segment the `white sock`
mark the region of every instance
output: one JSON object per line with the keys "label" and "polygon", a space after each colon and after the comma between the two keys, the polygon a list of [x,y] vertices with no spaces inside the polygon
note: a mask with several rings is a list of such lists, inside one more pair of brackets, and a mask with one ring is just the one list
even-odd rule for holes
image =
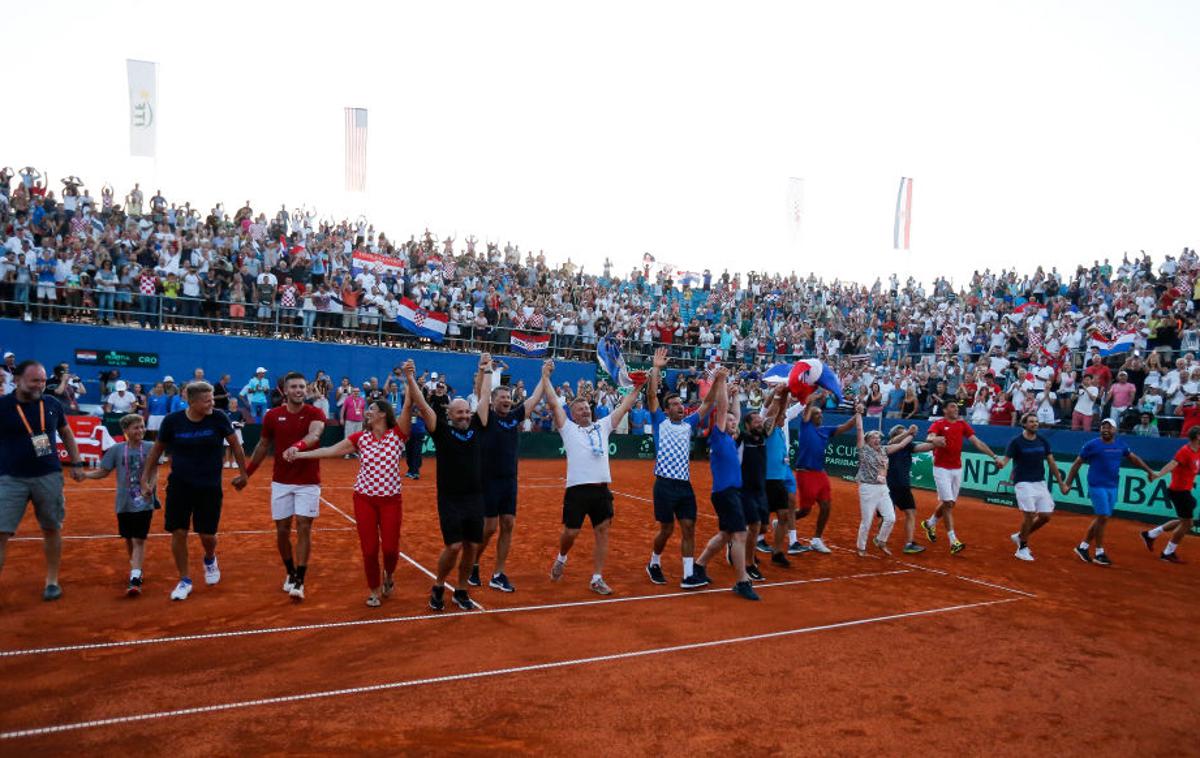
{"label": "white sock", "polygon": [[797,541],[797,530],[788,530],[788,541],[789,545]]}
{"label": "white sock", "polygon": [[693,575],[694,558],[690,557],[686,557],[682,559],[684,579],[685,578]]}
{"label": "white sock", "polygon": [[567,561],[567,555],[560,553],[556,559],[557,562],[565,564]]}
{"label": "white sock", "polygon": [[958,541],[956,534],[954,530],[949,530],[947,533],[949,540],[953,543]]}
{"label": "white sock", "polygon": [[650,560],[650,566],[660,566],[661,555],[657,553],[652,552]]}
{"label": "white sock", "polygon": [[1162,535],[1165,532],[1161,526],[1157,526],[1148,531],[1148,533],[1151,538],[1156,538]]}
{"label": "white sock", "polygon": [[1098,546],[1095,551],[1095,552],[1097,556],[1106,554],[1105,553],[1105,549],[1102,547]]}
{"label": "white sock", "polygon": [[[1085,550],[1085,551],[1089,549],[1089,543],[1086,541],[1082,541],[1080,544],[1079,549]],[[1097,548],[1097,552],[1098,554],[1103,552],[1103,548]]]}
{"label": "white sock", "polygon": [[1175,553],[1177,545],[1173,542],[1168,542],[1164,550],[1164,555],[1170,555]]}
{"label": "white sock", "polygon": [[592,575],[592,580],[591,580],[593,583],[602,580],[602,575],[598,573]]}
{"label": "white sock", "polygon": [[939,518],[935,512],[931,517],[924,522],[931,527],[935,527]]}
{"label": "white sock", "polygon": [[140,578],[142,575],[142,569],[131,569],[130,578]]}

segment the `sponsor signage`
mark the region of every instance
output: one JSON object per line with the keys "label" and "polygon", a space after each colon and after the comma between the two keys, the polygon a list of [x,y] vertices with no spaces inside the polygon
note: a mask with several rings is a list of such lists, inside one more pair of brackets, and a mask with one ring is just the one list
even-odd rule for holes
{"label": "sponsor signage", "polygon": [[80,365],[89,365],[128,368],[159,368],[159,357],[157,353],[147,353],[116,350],[84,349],[75,349],[75,364]]}

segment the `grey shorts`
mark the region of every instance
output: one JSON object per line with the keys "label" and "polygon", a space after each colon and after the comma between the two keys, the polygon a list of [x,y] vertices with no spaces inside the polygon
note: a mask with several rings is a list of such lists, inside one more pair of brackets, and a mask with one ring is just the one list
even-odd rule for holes
{"label": "grey shorts", "polygon": [[41,529],[56,530],[61,529],[65,514],[64,482],[63,475],[60,471],[37,477],[28,478],[7,476],[0,476],[0,533],[15,533],[29,503],[33,502],[35,515]]}

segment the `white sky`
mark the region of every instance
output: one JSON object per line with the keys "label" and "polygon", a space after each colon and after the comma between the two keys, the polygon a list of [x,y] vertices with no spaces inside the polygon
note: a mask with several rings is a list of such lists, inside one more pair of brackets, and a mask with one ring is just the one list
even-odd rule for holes
{"label": "white sky", "polygon": [[[257,211],[307,204],[338,215],[365,213],[394,238],[422,231],[505,240],[598,269],[605,256],[626,271],[645,251],[689,269],[799,271],[868,282],[893,270],[962,279],[977,267],[1068,265],[1145,248],[1157,258],[1200,241],[1200,2],[1177,2],[635,3],[73,2],[50,3],[10,3],[4,12],[8,90],[0,115],[0,165],[35,165],[53,177],[79,173],[97,196],[105,179],[124,193],[133,181],[208,209],[218,199],[231,211],[249,197]],[[129,158],[125,58],[159,61],[158,160]],[[343,194],[343,106],[370,109],[368,195]],[[915,177],[911,253],[890,250],[896,188],[901,175]],[[786,201],[788,176],[806,178],[805,226],[797,238]]]}

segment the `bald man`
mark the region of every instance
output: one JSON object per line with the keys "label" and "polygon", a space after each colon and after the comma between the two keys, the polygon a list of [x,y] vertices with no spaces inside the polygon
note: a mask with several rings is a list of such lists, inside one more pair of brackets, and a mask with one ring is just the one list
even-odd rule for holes
{"label": "bald man", "polygon": [[[452,600],[461,610],[470,610],[475,607],[467,591],[472,567],[483,538],[484,518],[482,445],[483,431],[488,422],[491,393],[482,392],[476,413],[472,413],[466,400],[457,397],[448,404],[445,418],[439,417],[425,398],[414,378],[415,372],[406,372],[409,393],[436,446],[437,468],[437,499],[439,519],[445,547],[438,559],[436,579],[431,591],[429,606],[434,611],[444,610],[445,580],[454,567],[458,566],[459,584],[453,593]],[[490,353],[483,353],[479,363],[480,381],[487,384],[493,371]]]}

